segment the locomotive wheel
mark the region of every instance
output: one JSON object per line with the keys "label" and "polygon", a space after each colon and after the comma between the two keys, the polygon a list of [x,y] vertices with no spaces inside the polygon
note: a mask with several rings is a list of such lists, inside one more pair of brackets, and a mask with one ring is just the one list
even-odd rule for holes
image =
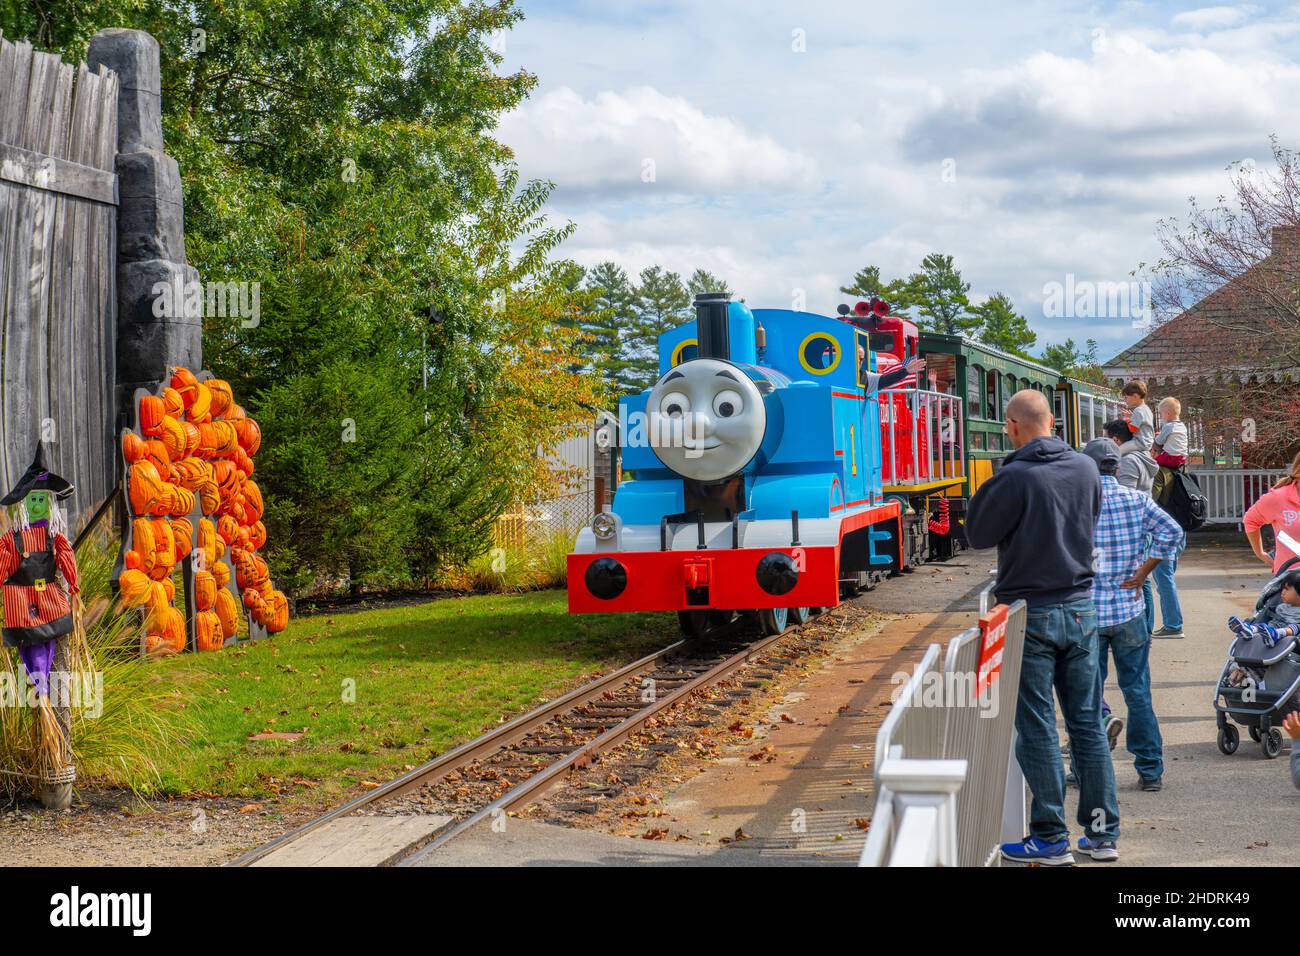
{"label": "locomotive wheel", "polygon": [[722,610],[697,610],[693,611],[677,611],[680,629],[687,638],[700,639],[712,636],[731,622],[734,612]]}
{"label": "locomotive wheel", "polygon": [[1220,751],[1225,755],[1231,755],[1236,752],[1240,739],[1240,735],[1235,725],[1227,724],[1219,730],[1217,741]]}
{"label": "locomotive wheel", "polygon": [[774,609],[761,609],[756,613],[760,629],[764,636],[774,636],[782,633],[788,628],[789,608],[776,608]]}
{"label": "locomotive wheel", "polygon": [[807,607],[788,608],[788,621],[791,626],[799,626],[805,623],[811,616],[811,609]]}
{"label": "locomotive wheel", "polygon": [[1269,759],[1274,759],[1280,754],[1282,747],[1282,737],[1280,729],[1276,727],[1271,727],[1266,733],[1261,735],[1260,746],[1261,752],[1264,758]]}

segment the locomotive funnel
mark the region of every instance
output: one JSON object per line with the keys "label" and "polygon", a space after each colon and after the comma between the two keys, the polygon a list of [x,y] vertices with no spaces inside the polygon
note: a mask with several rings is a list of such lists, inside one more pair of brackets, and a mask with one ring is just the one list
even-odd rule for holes
{"label": "locomotive funnel", "polygon": [[728,317],[731,296],[727,293],[714,293],[698,293],[694,300],[697,316],[698,356],[726,361],[731,359],[730,335]]}

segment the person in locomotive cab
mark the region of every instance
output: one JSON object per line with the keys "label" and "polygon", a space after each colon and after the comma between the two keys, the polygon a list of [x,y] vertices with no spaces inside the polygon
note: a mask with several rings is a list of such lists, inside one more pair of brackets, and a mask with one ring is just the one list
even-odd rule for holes
{"label": "person in locomotive cab", "polygon": [[918,376],[925,369],[926,363],[925,359],[920,357],[914,358],[884,373],[869,372],[866,351],[860,344],[857,351],[860,380],[866,382],[864,389],[868,394],[892,388],[912,376]]}
{"label": "person in locomotive cab", "polygon": [[1015,449],[973,495],[968,505],[964,531],[972,549],[998,548],[995,598],[1007,606],[1023,598],[1028,608],[1016,715],[1016,755],[1033,796],[1029,833],[1024,840],[1002,845],[1002,857],[1014,862],[1072,866],[1073,860],[1065,814],[1064,772],[1057,729],[1054,691],[1060,702],[1069,737],[1080,797],[1075,820],[1086,830],[1078,850],[1100,861],[1118,859],[1119,816],[1114,771],[1103,725],[1097,612],[1093,599],[1095,531],[1102,504],[1102,485],[1096,464],[1053,434],[1054,418],[1044,394],[1030,388],[1015,393],[1007,403],[1005,429]]}

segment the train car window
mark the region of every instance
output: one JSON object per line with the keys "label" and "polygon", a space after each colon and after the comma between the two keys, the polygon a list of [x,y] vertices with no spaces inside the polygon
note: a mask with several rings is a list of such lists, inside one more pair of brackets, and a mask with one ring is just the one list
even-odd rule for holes
{"label": "train car window", "polygon": [[972,449],[983,450],[985,446],[985,433],[978,431],[973,431],[971,434]]}
{"label": "train car window", "polygon": [[995,433],[989,433],[987,436],[987,442],[986,446],[988,451],[999,451],[1003,450],[1003,435]]}
{"label": "train car window", "polygon": [[875,333],[870,333],[870,346],[873,351],[891,354],[895,354],[896,341],[893,333],[883,332],[877,332]]}
{"label": "train car window", "polygon": [[813,374],[823,375],[832,371],[838,366],[841,356],[841,350],[835,339],[826,333],[814,332],[806,337],[800,345],[799,360],[804,369]]}
{"label": "train car window", "polygon": [[687,361],[692,361],[698,357],[698,343],[696,339],[686,339],[679,343],[674,349],[671,359],[671,366],[675,367]]}
{"label": "train car window", "polygon": [[1011,397],[1017,389],[1016,377],[1011,373],[1006,376],[1005,386],[1001,398],[1001,407],[1002,415],[1000,420],[1005,420],[1005,416],[1006,409]]}
{"label": "train car window", "polygon": [[985,418],[992,421],[1000,421],[998,414],[1000,404],[998,400],[1001,378],[995,370],[990,370],[986,373],[985,404]]}
{"label": "train car window", "polygon": [[967,370],[967,406],[971,411],[972,415],[979,417],[982,409],[981,400],[981,383],[983,376],[983,369],[976,365],[970,365]]}

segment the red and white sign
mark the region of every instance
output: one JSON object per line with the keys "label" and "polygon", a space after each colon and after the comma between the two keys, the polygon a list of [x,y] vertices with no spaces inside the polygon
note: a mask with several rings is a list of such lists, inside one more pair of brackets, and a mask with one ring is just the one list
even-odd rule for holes
{"label": "red and white sign", "polygon": [[1004,648],[1009,608],[1004,604],[999,604],[982,617],[979,622],[982,638],[977,667],[977,678],[976,691],[977,697],[982,696],[992,685],[1000,673]]}

